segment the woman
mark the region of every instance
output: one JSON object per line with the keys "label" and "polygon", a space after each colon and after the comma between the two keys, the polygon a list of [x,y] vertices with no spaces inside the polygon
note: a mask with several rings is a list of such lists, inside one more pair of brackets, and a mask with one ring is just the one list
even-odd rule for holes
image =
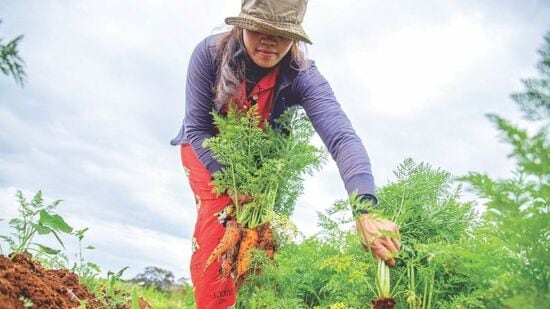
{"label": "woman", "polygon": [[[182,127],[177,137],[172,141],[172,145],[181,145],[181,157],[197,202],[198,213],[193,240],[193,255],[191,261],[191,273],[197,308],[226,308],[234,305],[236,290],[233,280],[219,277],[220,265],[216,263],[204,270],[204,263],[224,233],[225,208],[233,203],[226,194],[218,197],[213,194],[210,182],[212,173],[221,169],[222,165],[214,159],[209,149],[202,147],[203,140],[217,134],[210,111],[223,111],[231,99],[244,109],[256,104],[263,119],[271,122],[279,116],[290,106],[301,105],[336,162],[346,189],[349,194],[357,193],[363,200],[376,204],[371,165],[366,151],[336,99],[327,81],[318,71],[314,63],[305,59],[299,47],[300,42],[312,43],[301,26],[308,0],[243,0],[240,16],[227,18],[225,23],[235,26],[230,32],[209,36],[195,48],[189,64],[186,91],[186,111]],[[398,251],[399,242],[386,237],[380,237],[382,231],[398,232],[397,226],[389,221],[373,219],[364,211],[358,210],[357,228],[360,234],[375,256],[385,260],[390,266],[395,263],[392,255]]]}

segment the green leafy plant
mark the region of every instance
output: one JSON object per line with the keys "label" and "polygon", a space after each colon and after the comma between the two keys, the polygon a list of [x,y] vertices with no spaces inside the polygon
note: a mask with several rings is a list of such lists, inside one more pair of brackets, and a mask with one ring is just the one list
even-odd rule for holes
{"label": "green leafy plant", "polygon": [[123,274],[129,267],[125,267],[116,272],[108,271],[106,279],[94,278],[89,279],[91,284],[87,286],[99,302],[104,308],[121,308],[127,305],[132,306],[132,299],[131,290],[127,291],[122,287],[123,281],[121,278]]}
{"label": "green leafy plant", "polygon": [[85,234],[89,229],[88,228],[84,228],[79,230],[74,230],[73,235],[77,237],[79,246],[78,245],[79,250],[77,256],[76,255],[77,260],[70,269],[72,271],[76,273],[79,277],[79,281],[91,290],[96,291],[98,290],[97,283],[97,279],[101,271],[100,266],[95,263],[88,261],[86,261],[83,254],[84,250],[93,250],[96,248],[90,245],[83,247],[83,241]]}
{"label": "green leafy plant", "polygon": [[109,303],[111,303],[116,306],[120,306],[124,305],[127,301],[128,296],[124,293],[121,293],[120,289],[118,289],[118,284],[121,280],[123,273],[130,267],[125,267],[116,272],[108,271],[106,290],[106,295],[109,299]]}
{"label": "green leafy plant", "polygon": [[[378,193],[379,203],[375,208],[370,208],[371,214],[393,219],[402,225],[402,253],[397,260],[397,265],[388,272],[367,252],[360,245],[359,235],[355,230],[354,219],[351,213],[351,205],[358,206],[353,198],[336,202],[324,212],[319,214],[320,233],[310,237],[298,244],[288,243],[280,248],[275,258],[275,267],[264,267],[261,276],[251,276],[239,293],[239,300],[246,308],[255,299],[298,299],[298,303],[307,308],[318,306],[325,308],[333,304],[344,304],[350,308],[362,308],[372,300],[388,295],[395,298],[397,308],[427,308],[440,307],[444,308],[458,296],[456,304],[477,301],[469,298],[470,290],[464,282],[455,282],[452,273],[456,271],[454,266],[445,263],[439,255],[438,247],[455,247],[455,253],[460,250],[458,246],[476,223],[476,219],[471,203],[460,202],[460,188],[453,186],[453,179],[449,173],[422,163],[407,159],[399,165],[395,172],[396,180],[381,188]],[[453,230],[446,222],[456,224]]]}
{"label": "green leafy plant", "polygon": [[134,287],[131,292],[131,309],[140,309],[139,303],[139,299],[138,290]]}
{"label": "green leafy plant", "polygon": [[542,58],[538,66],[541,77],[524,80],[525,92],[512,95],[524,113],[525,119],[541,121],[532,124],[538,132],[532,134],[507,120],[495,114],[488,115],[489,120],[495,124],[504,142],[512,146],[510,157],[515,160],[516,165],[513,176],[505,179],[494,179],[485,174],[473,172],[461,179],[472,185],[474,191],[485,200],[484,226],[484,238],[501,246],[502,256],[506,257],[501,266],[504,270],[499,277],[499,282],[494,282],[489,285],[501,303],[506,306],[526,308],[541,308],[550,302],[550,142],[549,134],[550,105],[550,31],[545,37],[545,44],[539,52]]}
{"label": "green leafy plant", "polygon": [[88,228],[83,228],[85,229],[76,230],[73,234],[78,238],[79,242],[78,263],[75,263],[72,269],[74,271],[81,277],[88,277],[88,273],[93,273],[100,272],[99,266],[95,264],[90,262],[86,262],[83,256],[83,250],[95,250],[95,246],[89,245],[83,248],[82,246],[82,242],[86,232],[88,231]]}
{"label": "green leafy plant", "polygon": [[60,204],[61,200],[57,200],[47,205],[43,204],[42,192],[38,191],[34,196],[31,201],[27,201],[19,189],[16,194],[18,201],[18,207],[19,217],[11,219],[8,224],[16,231],[10,235],[1,235],[0,237],[9,244],[12,255],[28,251],[51,255],[58,254],[60,251],[33,241],[36,235],[54,235],[58,242],[64,249],[64,245],[59,235],[61,233],[71,233],[73,229],[65,221],[61,216],[55,213],[55,209]]}

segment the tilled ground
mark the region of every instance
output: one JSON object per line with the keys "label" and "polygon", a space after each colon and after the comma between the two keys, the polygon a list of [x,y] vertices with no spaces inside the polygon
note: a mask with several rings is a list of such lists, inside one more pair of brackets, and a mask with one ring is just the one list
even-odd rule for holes
{"label": "tilled ground", "polygon": [[[80,284],[77,275],[64,269],[52,270],[46,270],[38,263],[32,260],[31,254],[24,253],[17,255],[12,259],[0,255],[0,309],[25,309],[24,304],[25,299],[32,301],[32,308],[77,308],[82,302],[86,302],[86,308],[103,308],[97,298],[84,286]],[[145,309],[150,308],[146,301],[140,299],[140,308]]]}

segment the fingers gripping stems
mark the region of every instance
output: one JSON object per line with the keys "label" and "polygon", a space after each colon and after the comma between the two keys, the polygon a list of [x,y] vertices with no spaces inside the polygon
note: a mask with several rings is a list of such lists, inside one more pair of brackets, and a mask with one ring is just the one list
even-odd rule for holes
{"label": "fingers gripping stems", "polygon": [[395,261],[394,257],[398,254],[400,247],[400,239],[398,227],[391,221],[377,217],[371,214],[367,214],[359,217],[357,221],[357,230],[360,235],[362,244],[367,250],[371,251],[372,255],[376,258],[384,260],[388,266],[395,266]]}

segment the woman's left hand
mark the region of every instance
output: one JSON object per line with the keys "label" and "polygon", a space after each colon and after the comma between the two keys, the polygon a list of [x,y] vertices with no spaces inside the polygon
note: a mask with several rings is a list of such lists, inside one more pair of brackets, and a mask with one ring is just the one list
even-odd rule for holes
{"label": "woman's left hand", "polygon": [[370,250],[375,258],[383,259],[388,266],[395,266],[395,261],[394,257],[398,254],[400,247],[400,235],[398,226],[390,220],[378,218],[370,214],[362,214],[356,221],[357,230],[361,238],[362,243],[365,248]]}
{"label": "woman's left hand", "polygon": [[237,202],[239,203],[236,203],[235,198],[235,194],[233,190],[228,188],[227,193],[229,197],[233,202],[234,205],[238,205],[237,204],[240,206],[247,203],[251,202],[253,199],[251,196],[242,194],[242,193],[237,192]]}

